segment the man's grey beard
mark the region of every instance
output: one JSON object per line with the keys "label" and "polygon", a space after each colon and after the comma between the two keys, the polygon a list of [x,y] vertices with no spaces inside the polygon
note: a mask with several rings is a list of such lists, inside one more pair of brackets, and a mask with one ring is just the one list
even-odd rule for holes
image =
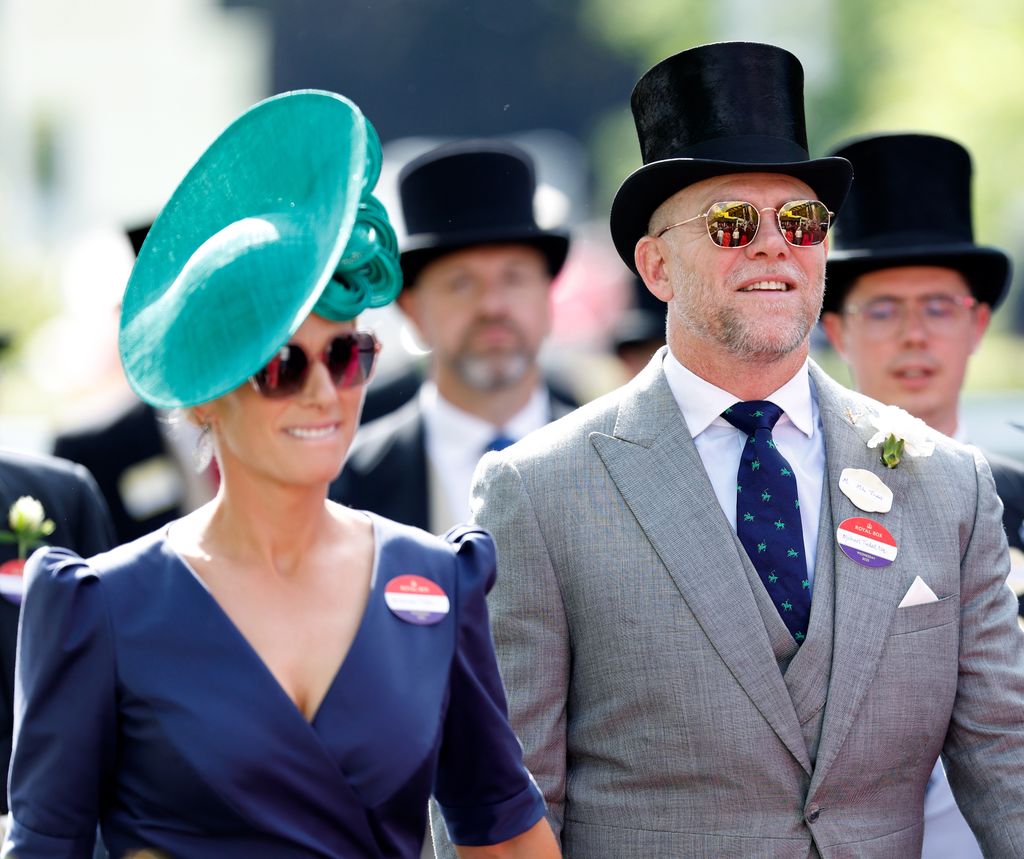
{"label": "man's grey beard", "polygon": [[468,386],[483,393],[495,392],[513,386],[523,379],[533,363],[527,355],[518,352],[509,354],[484,356],[472,355],[464,355],[457,359],[454,366],[459,377]]}
{"label": "man's grey beard", "polygon": [[670,305],[670,310],[686,330],[700,338],[718,343],[734,356],[748,360],[772,362],[791,354],[804,343],[821,312],[823,292],[813,318],[807,316],[791,320],[784,337],[774,320],[767,320],[760,324],[753,324],[732,307],[719,305],[711,299],[709,292],[695,273],[687,271],[684,275],[690,287],[686,300],[678,300]]}
{"label": "man's grey beard", "polygon": [[[700,319],[695,327],[704,329],[709,333],[713,328],[716,333],[716,339],[732,354],[737,357],[765,361],[777,360],[791,354],[803,344],[817,319],[807,321],[806,319],[792,320],[784,338],[773,321],[767,321],[761,325],[752,326],[731,308],[722,308],[716,315],[714,327]],[[767,326],[774,326],[775,332],[769,330]]]}

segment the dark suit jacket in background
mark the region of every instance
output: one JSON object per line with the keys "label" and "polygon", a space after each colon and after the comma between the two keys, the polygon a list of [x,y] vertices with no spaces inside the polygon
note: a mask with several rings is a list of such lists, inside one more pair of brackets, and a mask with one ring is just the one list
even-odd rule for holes
{"label": "dark suit jacket in background", "polygon": [[[402,523],[430,531],[429,490],[424,420],[417,396],[395,411],[361,427],[342,473],[331,485],[329,495],[332,500],[359,509],[365,509]],[[562,417],[576,408],[577,404],[560,392],[551,390],[551,411],[553,418]]]}
{"label": "dark suit jacket in background", "polygon": [[375,377],[367,387],[361,415],[361,423],[368,424],[397,410],[411,400],[417,393],[424,379],[424,366],[420,363],[413,363],[398,370]]}
{"label": "dark suit jacket in background", "polygon": [[996,484],[997,492],[1004,506],[1003,521],[1009,545],[1024,550],[1024,536],[1021,529],[1024,524],[1024,463],[1001,455],[991,454],[983,451],[990,466]]}
{"label": "dark suit jacket in background", "polygon": [[147,462],[166,461],[166,467],[181,471],[168,450],[154,409],[140,401],[104,425],[59,435],[55,442],[53,454],[85,466],[95,479],[110,511],[119,543],[129,542],[160,527],[184,514],[184,481],[179,498],[171,503],[154,510],[149,515],[135,516],[127,508],[122,492],[126,472]]}
{"label": "dark suit jacket in background", "polygon": [[[0,512],[3,531],[8,529],[7,514],[11,505],[21,496],[31,496],[42,504],[46,517],[55,521],[55,531],[46,541],[49,545],[67,547],[86,557],[105,551],[115,545],[115,534],[105,503],[88,471],[79,465],[59,459],[0,450]],[[7,810],[7,778],[13,731],[13,692],[19,606],[0,598],[0,698],[0,762],[3,792],[0,801],[4,814]],[[0,563],[17,558],[17,545],[0,543]]]}
{"label": "dark suit jacket in background", "polygon": [[[984,452],[990,466],[996,486],[997,492],[1003,504],[1003,523],[1009,545],[1020,550],[1024,550],[1024,496],[1024,463],[1005,456]],[[1019,613],[1024,618],[1024,594],[1018,597]]]}

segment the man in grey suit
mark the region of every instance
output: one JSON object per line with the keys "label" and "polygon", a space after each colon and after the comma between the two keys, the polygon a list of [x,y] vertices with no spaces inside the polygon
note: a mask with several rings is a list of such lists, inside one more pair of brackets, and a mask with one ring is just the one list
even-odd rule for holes
{"label": "man in grey suit", "polygon": [[990,470],[970,450],[835,384],[808,360],[808,339],[822,302],[827,230],[848,189],[852,172],[845,159],[808,159],[802,104],[802,71],[796,57],[771,46],[733,43],[699,47],[667,59],[641,78],[632,99],[645,165],[626,179],[613,204],[610,228],[620,254],[668,306],[667,347],[629,384],[481,462],[475,481],[475,514],[497,539],[501,569],[491,598],[492,624],[511,714],[566,856],[576,859],[639,857],[910,857],[921,851],[924,785],[940,752],[959,802],[988,856],[1024,856],[1024,642],[1005,580],[1009,562]]}

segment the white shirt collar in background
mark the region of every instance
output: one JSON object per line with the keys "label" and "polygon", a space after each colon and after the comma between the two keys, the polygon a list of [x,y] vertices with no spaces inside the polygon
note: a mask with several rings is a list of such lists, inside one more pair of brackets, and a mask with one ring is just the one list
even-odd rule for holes
{"label": "white shirt collar in background", "polygon": [[498,427],[453,405],[442,397],[433,381],[427,381],[421,386],[418,396],[424,420],[426,450],[433,472],[438,475],[442,483],[451,521],[448,526],[467,521],[470,517],[469,498],[473,472],[486,447],[496,435],[501,434],[517,440],[551,421],[550,395],[546,387],[540,386],[533,392],[526,405],[503,426]]}

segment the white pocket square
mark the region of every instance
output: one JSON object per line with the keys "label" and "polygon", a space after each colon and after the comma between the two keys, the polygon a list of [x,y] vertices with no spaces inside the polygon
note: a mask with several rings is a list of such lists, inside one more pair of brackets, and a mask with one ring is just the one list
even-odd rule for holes
{"label": "white pocket square", "polygon": [[898,607],[902,608],[924,604],[938,601],[938,597],[926,583],[922,580],[920,576],[917,576],[903,598]]}

